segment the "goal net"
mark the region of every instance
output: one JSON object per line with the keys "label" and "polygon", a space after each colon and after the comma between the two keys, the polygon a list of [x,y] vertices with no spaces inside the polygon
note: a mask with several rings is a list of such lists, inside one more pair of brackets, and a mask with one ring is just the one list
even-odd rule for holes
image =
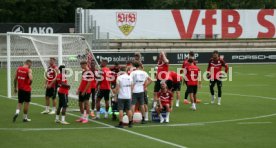
{"label": "goal net", "polygon": [[72,69],[67,71],[71,76],[67,78],[68,82],[71,86],[69,93],[69,105],[70,109],[78,108],[77,105],[77,98],[76,91],[80,83],[81,75],[80,61],[86,60],[86,56],[88,52],[93,53],[85,37],[90,35],[88,34],[70,35],[52,34],[35,34],[13,33],[7,33],[7,67],[8,73],[8,96],[12,97],[16,95],[12,93],[13,91],[13,83],[12,83],[16,70],[18,66],[22,65],[25,60],[29,59],[33,61],[32,69],[33,73],[32,93],[32,97],[45,97],[45,90],[44,86],[45,82],[45,72],[48,66],[49,61],[50,57],[55,57],[57,60],[56,66],[57,65],[65,64],[66,68]]}

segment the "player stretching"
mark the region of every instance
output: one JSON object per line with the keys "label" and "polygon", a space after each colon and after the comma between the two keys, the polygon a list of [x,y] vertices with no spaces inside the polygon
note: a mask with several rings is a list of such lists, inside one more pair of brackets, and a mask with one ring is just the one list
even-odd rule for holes
{"label": "player stretching", "polygon": [[222,75],[221,71],[223,66],[225,69],[225,73],[229,72],[228,71],[228,66],[225,62],[224,60],[219,57],[219,54],[217,50],[213,51],[213,57],[210,59],[207,70],[209,73],[208,77],[210,78],[210,90],[212,97],[211,103],[213,104],[215,100],[214,88],[215,84],[217,84],[218,92],[218,105],[221,105],[221,100],[222,92],[221,87],[222,89],[222,81],[220,80]]}
{"label": "player stretching", "polygon": [[[169,118],[171,110],[172,112],[173,100],[173,95],[169,89],[168,89],[165,81],[161,81],[160,83],[161,87],[160,93],[159,91],[157,95],[158,97],[158,105],[155,109],[158,114],[160,118],[160,123],[163,123],[165,121],[167,123],[169,123]],[[162,111],[166,111],[166,118],[164,119],[161,113]]]}
{"label": "player stretching", "polygon": [[154,111],[157,104],[157,100],[158,100],[157,94],[160,90],[161,88],[161,84],[159,83],[163,80],[166,80],[167,76],[168,77],[167,73],[168,75],[169,65],[169,61],[166,56],[164,52],[160,52],[157,65],[158,68],[157,69],[156,80],[154,88],[154,98],[153,107],[152,111]]}
{"label": "player stretching", "polygon": [[24,103],[24,107],[23,112],[24,113],[23,118],[23,122],[29,122],[32,120],[27,117],[28,112],[29,108],[29,103],[31,100],[31,92],[32,74],[32,70],[30,69],[32,64],[32,61],[30,60],[26,60],[23,66],[19,66],[17,69],[16,74],[14,80],[14,93],[18,93],[18,103],[17,107],[16,112],[13,118],[13,122],[15,122],[19,114],[22,107],[23,102]]}
{"label": "player stretching", "polygon": [[115,101],[118,102],[119,118],[119,125],[115,127],[123,128],[123,121],[122,123],[123,116],[123,112],[126,111],[129,121],[129,127],[132,127],[132,120],[131,103],[131,98],[133,86],[133,82],[131,76],[130,76],[126,73],[126,69],[125,67],[121,67],[120,71],[123,72],[117,79],[116,81],[117,85],[116,84],[115,92],[116,96],[115,97]]}
{"label": "player stretching", "polygon": [[[58,107],[56,113],[56,117],[55,121],[56,123],[60,123],[65,125],[69,124],[69,123],[65,121],[66,109],[68,107],[67,102],[68,104],[68,94],[70,87],[71,86],[67,84],[67,80],[65,76],[66,72],[65,70],[65,66],[64,65],[60,65],[62,66],[59,66],[59,73],[57,77],[57,84],[59,88],[58,91],[59,102]],[[62,112],[61,122],[59,116],[60,116],[60,112]]]}
{"label": "player stretching", "polygon": [[97,111],[96,119],[100,119],[100,103],[102,98],[106,99],[105,100],[105,104],[106,112],[104,118],[108,118],[109,102],[109,96],[111,87],[110,86],[110,82],[109,80],[111,72],[109,68],[106,67],[108,63],[109,62],[105,59],[104,58],[101,62],[101,70],[99,72],[99,76],[100,76],[99,80],[97,84],[97,90],[98,90],[96,103]]}
{"label": "player stretching", "polygon": [[134,87],[133,86],[132,103],[132,109],[133,113],[135,111],[135,107],[136,103],[139,103],[142,115],[142,124],[145,124],[145,113],[144,102],[145,96],[144,98],[145,92],[145,88],[147,88],[149,84],[150,85],[152,81],[146,72],[142,70],[142,69],[141,65],[139,61],[135,61],[134,63],[133,61],[133,66],[136,67],[136,70],[131,73],[130,76],[132,78]]}
{"label": "player stretching", "polygon": [[186,67],[187,71],[187,89],[188,93],[190,96],[190,97],[192,104],[192,110],[196,110],[196,95],[198,87],[198,84],[200,88],[201,86],[201,82],[199,78],[200,77],[199,73],[200,75],[200,69],[194,64],[194,60],[193,59],[189,59],[189,61],[188,59],[189,65],[190,66]]}
{"label": "player stretching", "polygon": [[[55,114],[56,108],[56,96],[57,90],[56,79],[58,72],[58,68],[55,64],[56,60],[55,58],[51,57],[49,61],[49,66],[47,70],[46,77],[45,86],[46,90],[45,99],[46,103],[46,107],[44,111],[40,113],[45,114]],[[52,102],[53,108],[52,106],[52,110],[50,113],[50,98],[52,98]]]}
{"label": "player stretching", "polygon": [[[91,89],[92,73],[88,67],[87,61],[82,61],[80,64],[83,71],[82,73],[82,77],[80,85],[77,91],[77,95],[79,95],[79,106],[81,114],[81,118],[75,121],[77,122],[88,123],[88,117],[90,110],[89,104],[89,100],[91,93]],[[86,110],[86,113],[84,113],[84,110]]]}
{"label": "player stretching", "polygon": [[176,107],[179,107],[180,94],[181,86],[182,79],[181,75],[180,75],[173,71],[170,71],[170,76],[172,80],[172,93],[174,94],[175,91],[176,93],[176,99],[177,97],[176,102]]}

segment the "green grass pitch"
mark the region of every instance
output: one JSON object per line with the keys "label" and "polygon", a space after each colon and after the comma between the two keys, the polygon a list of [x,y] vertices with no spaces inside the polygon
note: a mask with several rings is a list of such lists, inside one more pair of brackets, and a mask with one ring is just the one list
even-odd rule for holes
{"label": "green grass pitch", "polygon": [[[70,112],[67,116],[67,120],[72,124],[64,126],[54,123],[55,115],[41,115],[40,113],[43,109],[44,99],[40,98],[32,98],[32,102],[37,103],[30,106],[30,112],[29,116],[33,121],[29,123],[23,123],[20,115],[16,123],[12,123],[12,117],[14,114],[17,101],[3,97],[6,93],[6,73],[0,68],[0,79],[1,83],[0,88],[0,106],[1,110],[0,115],[1,118],[0,123],[0,147],[3,148],[9,147],[10,148],[18,147],[22,148],[33,147],[38,147],[42,148],[51,147],[65,147],[69,148],[82,147],[152,147],[177,147],[206,148],[228,148],[233,147],[237,148],[254,147],[272,148],[276,146],[276,92],[275,88],[276,80],[276,64],[250,64],[248,65],[243,64],[239,65],[230,65],[233,69],[233,82],[223,82],[223,87],[222,106],[207,104],[211,101],[208,86],[209,82],[203,82],[203,88],[199,90],[198,96],[202,101],[197,107],[198,111],[193,111],[189,110],[190,106],[181,104],[179,108],[174,107],[171,116],[169,124],[149,123],[143,125],[139,124],[135,124],[133,128],[117,129],[112,127],[118,123],[109,119],[101,119],[96,121],[92,121],[88,124],[82,124],[74,122],[79,114],[78,112]],[[206,65],[200,65],[201,70],[206,70]],[[184,86],[182,86],[181,95],[183,99]],[[153,84],[149,87],[149,92],[152,92]],[[174,70],[177,66],[171,66]],[[149,93],[151,99],[153,93]]]}

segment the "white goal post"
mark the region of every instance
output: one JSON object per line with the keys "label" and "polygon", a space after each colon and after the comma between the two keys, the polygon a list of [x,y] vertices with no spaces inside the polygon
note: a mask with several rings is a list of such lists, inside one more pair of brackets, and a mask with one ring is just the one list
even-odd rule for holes
{"label": "white goal post", "polygon": [[[33,70],[32,96],[36,97],[44,97],[45,92],[44,85],[43,85],[45,81],[44,77],[44,73],[48,66],[48,61],[50,57],[55,57],[58,62],[56,63],[58,66],[63,64],[66,65],[66,68],[70,68],[74,71],[81,71],[80,65],[80,61],[85,60],[88,49],[94,58],[95,58],[89,43],[87,42],[86,38],[93,34],[38,34],[16,33],[7,33],[7,96],[10,98],[14,96],[12,92],[13,84],[13,80],[15,73],[16,68],[21,65],[22,65],[25,60],[29,59],[33,61],[32,71]],[[77,83],[75,79],[77,76],[73,76],[67,79],[71,87],[69,97],[77,99],[77,97],[75,94],[79,84],[81,78],[82,77],[78,75]],[[100,65],[95,60],[98,66]],[[79,75],[82,73],[78,73]]]}

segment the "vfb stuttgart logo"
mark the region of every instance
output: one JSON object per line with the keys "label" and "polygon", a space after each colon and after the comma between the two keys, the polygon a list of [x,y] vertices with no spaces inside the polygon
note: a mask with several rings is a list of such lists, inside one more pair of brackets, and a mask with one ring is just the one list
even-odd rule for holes
{"label": "vfb stuttgart logo", "polygon": [[135,12],[117,12],[116,17],[117,15],[117,25],[121,31],[125,36],[128,36],[133,30],[135,26],[137,19],[137,13]]}

